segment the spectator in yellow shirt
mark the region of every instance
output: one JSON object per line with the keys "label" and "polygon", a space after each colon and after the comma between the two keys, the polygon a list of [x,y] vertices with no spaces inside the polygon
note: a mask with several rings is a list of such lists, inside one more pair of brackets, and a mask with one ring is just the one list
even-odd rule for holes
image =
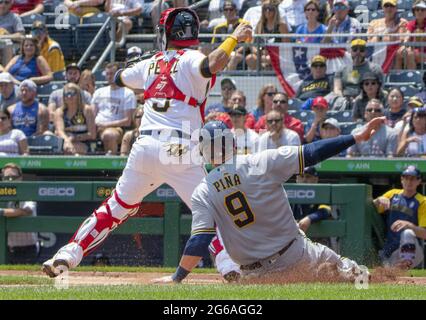
{"label": "spectator in yellow shirt", "polygon": [[64,57],[60,46],[57,42],[50,38],[48,32],[46,25],[40,21],[35,21],[32,26],[31,32],[32,36],[38,40],[40,47],[40,53],[46,60],[52,72],[65,71],[65,66]]}

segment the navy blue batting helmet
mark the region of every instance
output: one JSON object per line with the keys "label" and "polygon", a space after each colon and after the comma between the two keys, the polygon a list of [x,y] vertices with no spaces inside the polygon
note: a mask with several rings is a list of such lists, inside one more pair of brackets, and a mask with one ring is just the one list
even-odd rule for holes
{"label": "navy blue batting helmet", "polygon": [[199,146],[200,152],[203,158],[206,163],[219,164],[223,163],[234,155],[235,143],[233,134],[223,121],[210,121],[204,125],[204,126],[201,130],[199,138]]}

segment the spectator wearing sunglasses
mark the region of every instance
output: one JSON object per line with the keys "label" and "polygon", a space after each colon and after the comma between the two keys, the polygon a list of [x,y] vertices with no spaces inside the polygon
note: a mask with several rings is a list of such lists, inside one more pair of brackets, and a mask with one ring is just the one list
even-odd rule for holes
{"label": "spectator wearing sunglasses", "polygon": [[[288,129],[292,130],[298,134],[300,141],[303,141],[304,133],[304,127],[301,121],[296,118],[291,116],[288,112],[288,106],[289,98],[286,93],[279,92],[274,95],[272,101],[271,110],[279,111],[282,115],[284,126]],[[256,131],[260,133],[266,129],[266,116],[262,116],[259,120],[254,127]]]}
{"label": "spectator wearing sunglasses", "polygon": [[364,116],[365,112],[365,108],[368,102],[372,99],[379,99],[384,105],[386,102],[387,94],[382,88],[382,84],[380,78],[375,74],[371,72],[366,72],[362,77],[360,84],[361,89],[361,93],[357,96],[353,102],[353,107],[352,112],[354,121],[358,121],[365,122]]}
{"label": "spectator wearing sunglasses", "polygon": [[272,110],[265,116],[267,131],[260,136],[259,141],[259,151],[270,149],[276,149],[282,146],[297,146],[301,144],[301,141],[297,133],[285,127],[283,121],[283,115],[280,111]]}
{"label": "spectator wearing sunglasses", "polygon": [[11,9],[11,11],[19,15],[20,17],[29,16],[33,14],[42,14],[44,10],[43,0],[14,0]]}
{"label": "spectator wearing sunglasses", "polygon": [[31,35],[38,40],[40,48],[40,55],[44,57],[48,64],[52,72],[65,71],[65,66],[64,57],[60,46],[57,42],[50,38],[47,27],[43,22],[39,21],[35,21],[32,26],[31,31]]}
{"label": "spectator wearing sunglasses", "polygon": [[28,155],[29,152],[28,147],[27,138],[21,130],[17,129],[12,129],[11,118],[10,114],[7,109],[3,109],[0,113],[0,156],[9,156],[24,155]]}
{"label": "spectator wearing sunglasses", "polygon": [[[347,151],[347,157],[393,157],[396,152],[398,135],[394,129],[383,123],[370,140],[353,145]],[[373,99],[368,102],[365,111],[365,116],[366,122],[370,121],[375,118],[384,116],[384,107],[380,100]],[[354,134],[362,130],[363,127],[358,127],[353,130],[351,134]]]}
{"label": "spectator wearing sunglasses", "polygon": [[[63,99],[63,88],[54,90],[50,95],[48,102],[49,117],[51,122],[54,123],[54,118],[55,112],[58,108],[62,107],[64,102]],[[67,83],[73,83],[78,84],[81,76],[81,70],[79,66],[75,63],[69,63],[66,67],[65,75],[65,79]],[[82,93],[83,95],[83,102],[86,104],[90,104],[91,100],[91,94],[83,89]]]}
{"label": "spectator wearing sunglasses", "polygon": [[[8,233],[8,263],[13,264],[35,264],[39,253],[38,237],[36,233],[29,233],[16,232],[12,233]],[[0,216],[3,216],[7,218],[13,218],[27,216],[36,216],[37,212],[37,203],[32,201],[9,201],[4,208],[0,209]],[[6,163],[1,170],[2,176],[2,180],[6,182],[23,181],[23,176],[22,169],[16,163]]]}
{"label": "spectator wearing sunglasses", "polygon": [[31,80],[27,79],[22,82],[19,87],[20,91],[20,101],[8,108],[9,113],[11,114],[12,126],[14,129],[18,129],[24,132],[27,137],[41,135],[47,132],[48,127],[49,115],[46,107],[36,99],[37,97],[37,85]]}
{"label": "spectator wearing sunglasses", "polygon": [[79,86],[73,83],[67,83],[63,89],[63,93],[64,105],[55,111],[55,126],[56,130],[55,134],[64,140],[64,153],[68,155],[86,154],[88,150],[88,143],[96,139],[96,130],[94,110],[90,105],[84,104],[82,97],[81,90]]}
{"label": "spectator wearing sunglasses", "polygon": [[[222,34],[230,34],[237,28],[240,23],[249,23],[242,19],[238,16],[238,12],[236,4],[232,1],[227,0],[223,2],[223,13],[226,21],[217,25],[213,30],[213,35]],[[227,66],[227,70],[233,70],[237,69],[238,64],[243,60],[243,56],[244,46],[236,50],[231,56],[229,62]],[[214,36],[212,39],[212,44],[219,43],[217,42],[223,41]]]}
{"label": "spectator wearing sunglasses", "polygon": [[365,40],[361,39],[356,39],[351,42],[351,55],[353,63],[352,65],[346,66],[340,71],[335,73],[334,82],[334,92],[336,95],[345,97],[350,102],[361,93],[360,82],[364,74],[368,72],[372,72],[376,74],[381,83],[383,83],[383,73],[381,67],[377,64],[371,62],[366,59],[367,49],[367,44]]}
{"label": "spectator wearing sunglasses", "polygon": [[352,41],[354,35],[362,32],[362,27],[359,21],[355,18],[349,16],[350,7],[348,1],[349,0],[334,0],[333,5],[333,11],[334,15],[329,19],[326,34],[347,34],[352,36],[344,37],[336,37],[334,38],[330,36],[324,38],[322,42],[325,43],[347,43]]}
{"label": "spectator wearing sunglasses", "polygon": [[[405,34],[408,32],[407,27],[407,20],[400,17],[398,13],[398,0],[382,0],[382,7],[384,14],[384,18],[376,19],[372,20],[369,24],[368,28],[367,33],[372,35],[379,34]],[[400,41],[405,38],[398,37],[382,36],[374,36],[369,38],[369,42],[383,42]]]}
{"label": "spectator wearing sunglasses", "polygon": [[277,92],[277,87],[273,84],[267,84],[263,86],[259,92],[257,99],[257,105],[253,113],[254,116],[256,121],[259,121],[260,118],[267,113],[272,110],[272,101],[274,96]]}
{"label": "spectator wearing sunglasses", "polygon": [[[304,8],[304,12],[307,22],[299,26],[296,30],[295,34],[310,34],[314,35],[319,34],[325,34],[327,27],[319,22],[320,10],[320,6],[317,1],[313,0],[307,2]],[[295,42],[302,43],[321,43],[323,39],[322,37],[297,37]]]}
{"label": "spectator wearing sunglasses", "polygon": [[[401,47],[401,48],[397,53],[396,61],[395,65],[395,69],[416,69],[418,64],[426,61],[425,59],[426,47],[418,46],[410,46],[406,45]],[[407,29],[410,34],[426,33],[426,0],[416,0],[413,5],[412,9],[415,19],[407,23]],[[412,35],[408,40],[408,42],[414,42],[420,44],[426,42],[426,37],[416,36]]]}
{"label": "spectator wearing sunglasses", "polygon": [[411,113],[408,130],[404,130],[402,134],[398,145],[397,152],[397,156],[406,156],[408,157],[426,155],[426,110],[425,106],[420,108],[415,108]]}
{"label": "spectator wearing sunglasses", "polygon": [[141,122],[144,112],[143,106],[139,106],[141,107],[137,107],[133,115],[133,130],[130,130],[125,133],[122,140],[120,151],[120,155],[123,156],[128,156],[132,147],[133,144],[140,135],[140,126]]}
{"label": "spectator wearing sunglasses", "polygon": [[[258,35],[263,34],[289,34],[289,28],[280,16],[278,7],[279,3],[277,0],[267,0],[262,2],[262,9],[261,18],[254,29],[254,33]],[[260,65],[261,69],[266,70],[271,69],[271,59],[265,47],[269,44],[276,42],[290,42],[290,38],[283,38],[277,39],[273,37],[258,38],[254,41],[259,45],[251,47],[251,53],[247,55],[246,59],[247,65],[250,70],[256,70],[258,65],[258,60],[260,60]]]}
{"label": "spectator wearing sunglasses", "polygon": [[333,83],[331,77],[326,74],[327,68],[326,63],[327,59],[321,55],[317,55],[312,58],[311,63],[311,73],[301,84],[298,89],[296,93],[296,97],[304,102],[308,99],[313,99],[320,96],[325,96],[331,92],[333,88]]}

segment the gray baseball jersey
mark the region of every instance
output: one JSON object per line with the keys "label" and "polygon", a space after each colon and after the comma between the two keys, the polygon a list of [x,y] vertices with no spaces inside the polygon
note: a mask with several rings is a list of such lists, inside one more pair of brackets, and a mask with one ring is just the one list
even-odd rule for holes
{"label": "gray baseball jersey", "polygon": [[249,264],[277,253],[298,235],[299,229],[293,216],[287,196],[282,184],[294,174],[303,172],[303,155],[301,146],[284,146],[277,149],[264,151],[256,154],[238,156],[223,165],[212,170],[195,189],[191,199],[193,216],[192,227],[192,235],[214,232],[216,225],[220,230],[225,248],[234,261],[241,265]]}

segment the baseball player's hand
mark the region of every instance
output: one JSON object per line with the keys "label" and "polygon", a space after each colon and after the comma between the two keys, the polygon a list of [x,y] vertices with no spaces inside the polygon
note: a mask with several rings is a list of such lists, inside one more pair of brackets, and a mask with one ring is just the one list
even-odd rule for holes
{"label": "baseball player's hand", "polygon": [[236,29],[234,31],[232,35],[236,37],[239,43],[242,42],[251,42],[253,33],[252,27],[249,24],[245,23],[240,23]]}
{"label": "baseball player's hand", "polygon": [[375,206],[377,207],[381,207],[385,210],[388,210],[390,207],[390,199],[385,197],[379,197],[373,201]]}
{"label": "baseball player's hand", "polygon": [[358,132],[353,135],[355,139],[356,143],[358,143],[369,140],[377,131],[381,126],[381,125],[385,124],[386,118],[387,117],[379,117],[370,121],[364,126],[362,130]]}
{"label": "baseball player's hand", "polygon": [[415,227],[416,226],[412,223],[408,221],[400,220],[396,220],[391,226],[391,230],[394,232],[398,232],[407,229],[414,229]]}
{"label": "baseball player's hand", "polygon": [[156,284],[171,284],[178,283],[173,280],[171,275],[167,276],[165,276],[151,280],[151,283]]}
{"label": "baseball player's hand", "polygon": [[304,232],[306,233],[309,228],[311,224],[311,221],[309,217],[305,217],[299,221],[298,224],[299,228]]}

